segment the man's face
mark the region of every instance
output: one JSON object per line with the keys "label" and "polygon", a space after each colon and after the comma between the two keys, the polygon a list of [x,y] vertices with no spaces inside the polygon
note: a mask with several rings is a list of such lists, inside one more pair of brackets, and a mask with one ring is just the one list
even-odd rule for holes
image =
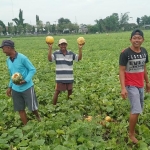
{"label": "man's face", "polygon": [[11,52],[11,47],[7,46],[5,46],[1,49],[3,49],[3,53],[7,54],[6,55],[6,56],[10,56]]}
{"label": "man's face", "polygon": [[60,45],[59,43],[60,50],[66,50],[67,46],[67,44],[65,43],[61,43]]}
{"label": "man's face", "polygon": [[131,37],[133,38],[130,39],[130,43],[131,42],[133,46],[137,48],[138,47],[140,47],[144,40],[142,36],[137,34]]}

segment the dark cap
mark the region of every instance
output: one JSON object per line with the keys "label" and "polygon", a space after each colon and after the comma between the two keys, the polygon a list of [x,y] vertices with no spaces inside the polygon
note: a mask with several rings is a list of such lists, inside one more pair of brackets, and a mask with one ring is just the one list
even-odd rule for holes
{"label": "dark cap", "polygon": [[4,40],[1,45],[0,48],[3,48],[5,46],[9,46],[13,48],[14,48],[14,42],[10,40]]}
{"label": "dark cap", "polygon": [[131,33],[131,38],[135,35],[139,35],[143,37],[144,39],[144,34],[143,33],[140,29],[136,29],[132,31],[134,32]]}

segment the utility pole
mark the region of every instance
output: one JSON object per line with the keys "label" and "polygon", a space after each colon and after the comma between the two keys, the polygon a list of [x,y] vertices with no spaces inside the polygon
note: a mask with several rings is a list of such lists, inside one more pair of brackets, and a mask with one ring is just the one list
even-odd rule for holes
{"label": "utility pole", "polygon": [[57,26],[56,21],[54,21],[55,23],[55,35],[57,32]]}

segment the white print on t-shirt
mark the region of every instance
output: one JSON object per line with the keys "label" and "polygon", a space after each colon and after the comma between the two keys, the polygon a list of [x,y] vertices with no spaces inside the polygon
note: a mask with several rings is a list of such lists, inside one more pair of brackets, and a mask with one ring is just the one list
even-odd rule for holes
{"label": "white print on t-shirt", "polygon": [[144,58],[140,59],[136,59],[128,60],[127,67],[126,68],[126,72],[132,73],[143,72],[144,71],[144,67],[146,59],[147,58]]}

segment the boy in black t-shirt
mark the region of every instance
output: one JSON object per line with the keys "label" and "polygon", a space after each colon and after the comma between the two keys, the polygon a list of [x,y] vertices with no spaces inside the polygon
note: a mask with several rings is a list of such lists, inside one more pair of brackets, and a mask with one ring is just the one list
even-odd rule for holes
{"label": "boy in black t-shirt", "polygon": [[135,128],[138,118],[139,114],[142,113],[143,109],[144,95],[144,81],[145,79],[146,91],[146,92],[150,92],[150,85],[147,73],[146,64],[148,61],[148,55],[146,49],[142,47],[141,46],[144,40],[144,36],[142,31],[138,29],[135,29],[131,34],[130,43],[131,41],[131,46],[128,48],[122,51],[121,55],[120,53],[119,64],[119,76],[121,87],[121,95],[123,99],[126,99],[128,97],[130,102],[131,108],[130,116],[129,121],[129,137],[133,143],[138,143],[138,141],[135,136]]}

